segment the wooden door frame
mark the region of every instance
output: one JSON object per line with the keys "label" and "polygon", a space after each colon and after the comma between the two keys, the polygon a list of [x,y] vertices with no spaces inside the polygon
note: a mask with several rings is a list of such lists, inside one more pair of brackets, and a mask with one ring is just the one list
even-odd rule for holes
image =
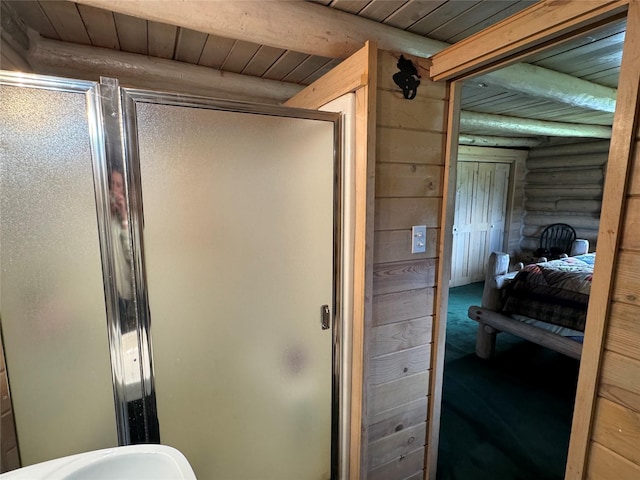
{"label": "wooden door frame", "polygon": [[[622,214],[625,198],[625,186],[628,182],[639,98],[637,80],[640,68],[636,52],[624,48],[608,165],[608,172],[605,183],[598,239],[598,261],[595,268],[580,369],[565,478],[575,480],[585,478],[600,367],[610,302],[617,247],[621,238]],[[531,54],[610,22],[628,15],[628,28],[635,33],[626,37],[625,46],[632,44],[638,48],[634,35],[640,35],[640,0],[589,0],[565,2],[543,0],[503,21],[446,49],[432,57],[431,76],[433,80],[443,80],[451,83],[452,105],[459,102],[461,80],[503,67]],[[438,279],[446,279],[450,271],[451,236],[446,234],[453,219],[451,190],[455,189],[455,163],[458,133],[457,125],[452,125],[448,132],[445,172],[449,172],[447,202],[443,210],[442,259],[439,265]],[[441,330],[447,315],[447,292],[443,289],[436,299],[436,331]],[[444,362],[444,335],[438,335],[433,370],[441,372]],[[434,384],[433,399],[440,402],[442,386],[440,374],[438,383]],[[437,450],[438,432],[431,430],[430,444]],[[431,464],[437,456],[437,452],[427,452]],[[428,478],[435,479],[435,467],[431,466]]]}
{"label": "wooden door frame", "polygon": [[353,272],[354,276],[353,295],[353,320],[351,338],[352,355],[351,364],[351,394],[349,427],[349,458],[348,475],[350,480],[358,480],[366,475],[367,443],[365,438],[366,428],[362,418],[367,418],[365,381],[367,377],[365,326],[371,324],[372,301],[373,275],[374,200],[376,135],[377,45],[373,42],[366,42],[364,47],[283,104],[290,107],[316,109],[348,93],[355,93],[356,99],[355,126],[355,219]]}

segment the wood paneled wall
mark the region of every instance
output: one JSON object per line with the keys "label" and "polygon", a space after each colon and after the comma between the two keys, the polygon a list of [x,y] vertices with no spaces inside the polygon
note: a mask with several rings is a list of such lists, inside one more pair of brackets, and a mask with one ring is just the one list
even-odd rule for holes
{"label": "wood paneled wall", "polygon": [[614,270],[612,300],[604,341],[604,351],[599,376],[599,382],[587,468],[587,479],[615,478],[619,480],[640,479],[640,448],[637,443],[640,436],[640,140],[640,133],[637,129],[632,163],[631,180],[628,188],[623,216],[622,237]]}
{"label": "wood paneled wall", "polygon": [[[412,100],[406,100],[392,79],[399,55],[380,51],[378,71],[375,227],[373,282],[373,318],[368,330],[366,359],[368,363],[367,394],[368,403],[367,434],[368,447],[367,466],[369,480],[398,480],[422,478],[424,467],[429,387],[432,356],[432,330],[438,256],[438,240],[442,203],[445,133],[445,116],[447,109],[447,92],[445,83],[430,83],[424,63],[419,70],[422,77],[417,96]],[[415,225],[427,225],[426,253],[411,254],[411,228]]]}
{"label": "wood paneled wall", "polygon": [[525,251],[532,251],[538,248],[540,235],[546,226],[553,223],[567,223],[575,228],[578,238],[589,239],[591,252],[595,250],[597,239],[603,189],[609,146],[609,140],[595,141],[581,140],[575,143],[556,146],[539,147],[531,149],[526,164],[527,172],[525,180],[525,204],[526,214],[523,222],[521,248]]}

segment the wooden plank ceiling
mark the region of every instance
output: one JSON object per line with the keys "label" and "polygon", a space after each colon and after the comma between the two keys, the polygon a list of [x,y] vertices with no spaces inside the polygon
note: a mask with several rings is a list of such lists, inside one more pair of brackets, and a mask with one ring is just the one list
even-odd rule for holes
{"label": "wooden plank ceiling", "polygon": [[[310,84],[341,61],[204,33],[172,25],[150,21],[71,2],[52,0],[1,0],[14,9],[27,26],[46,38],[174,60],[230,72],[303,85]],[[400,29],[448,43],[455,43],[533,4],[535,0],[313,0],[318,4],[343,11]],[[526,62],[614,88],[617,84],[625,26],[625,21],[620,21],[531,58]],[[611,126],[613,114],[576,107],[515,92],[487,83],[480,78],[466,83],[463,92],[462,110],[472,112],[498,114],[532,119]],[[466,134],[496,134],[492,131],[468,127]]]}

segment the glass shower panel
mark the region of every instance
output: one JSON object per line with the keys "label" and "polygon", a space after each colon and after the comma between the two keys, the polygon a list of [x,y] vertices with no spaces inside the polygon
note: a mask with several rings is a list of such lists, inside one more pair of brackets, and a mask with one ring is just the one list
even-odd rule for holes
{"label": "glass shower panel", "polygon": [[0,316],[22,465],[27,465],[74,453],[117,445],[116,427],[101,263],[96,214],[89,132],[85,94],[0,85],[0,178],[1,183],[0,196]]}
{"label": "glass shower panel", "polygon": [[282,480],[322,480],[330,478],[332,413],[332,332],[320,329],[321,306],[333,304],[334,143],[332,122],[152,104],[137,104],[142,193],[144,205],[144,240],[158,413],[162,442],[177,447],[186,455],[199,478]]}

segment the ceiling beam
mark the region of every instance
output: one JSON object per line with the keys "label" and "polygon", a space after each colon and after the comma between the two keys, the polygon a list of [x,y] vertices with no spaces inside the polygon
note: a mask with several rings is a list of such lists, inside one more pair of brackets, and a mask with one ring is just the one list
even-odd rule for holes
{"label": "ceiling beam", "polygon": [[122,86],[174,91],[198,95],[263,103],[280,104],[292,97],[302,89],[300,85],[221,71],[206,67],[170,60],[102,48],[81,45],[47,39],[33,35],[31,43],[31,47],[27,54],[27,59],[34,73],[63,76],[87,80],[99,81],[100,76],[113,77],[118,78]]}
{"label": "ceiling beam", "polygon": [[514,148],[521,147],[525,147],[529,148],[539,146],[547,143],[549,139],[538,137],[508,137],[479,135],[473,135],[460,133],[458,142],[460,145],[464,145],[488,147],[509,147]]}
{"label": "ceiling beam", "polygon": [[460,132],[465,133],[470,133],[475,129],[480,129],[484,132],[487,131],[494,132],[498,135],[505,136],[509,134],[518,135],[552,136],[565,137],[611,138],[611,127],[607,126],[546,121],[500,115],[462,111],[460,117]]}
{"label": "ceiling beam", "polygon": [[[309,2],[281,1],[213,1],[191,0],[174,1],[150,0],[75,0],[80,3],[154,21],[175,25],[211,34],[329,58],[346,58],[362,47],[367,40],[375,41],[380,49],[402,52],[422,57],[429,57],[451,45],[444,42],[434,40],[345,12]],[[536,72],[546,71],[546,76],[542,80],[516,64],[490,74],[491,82],[513,91],[589,109],[612,112],[615,99],[615,90],[578,79],[580,91],[574,82],[567,81],[567,75],[536,66]],[[583,88],[588,89],[586,94],[582,92]]]}

